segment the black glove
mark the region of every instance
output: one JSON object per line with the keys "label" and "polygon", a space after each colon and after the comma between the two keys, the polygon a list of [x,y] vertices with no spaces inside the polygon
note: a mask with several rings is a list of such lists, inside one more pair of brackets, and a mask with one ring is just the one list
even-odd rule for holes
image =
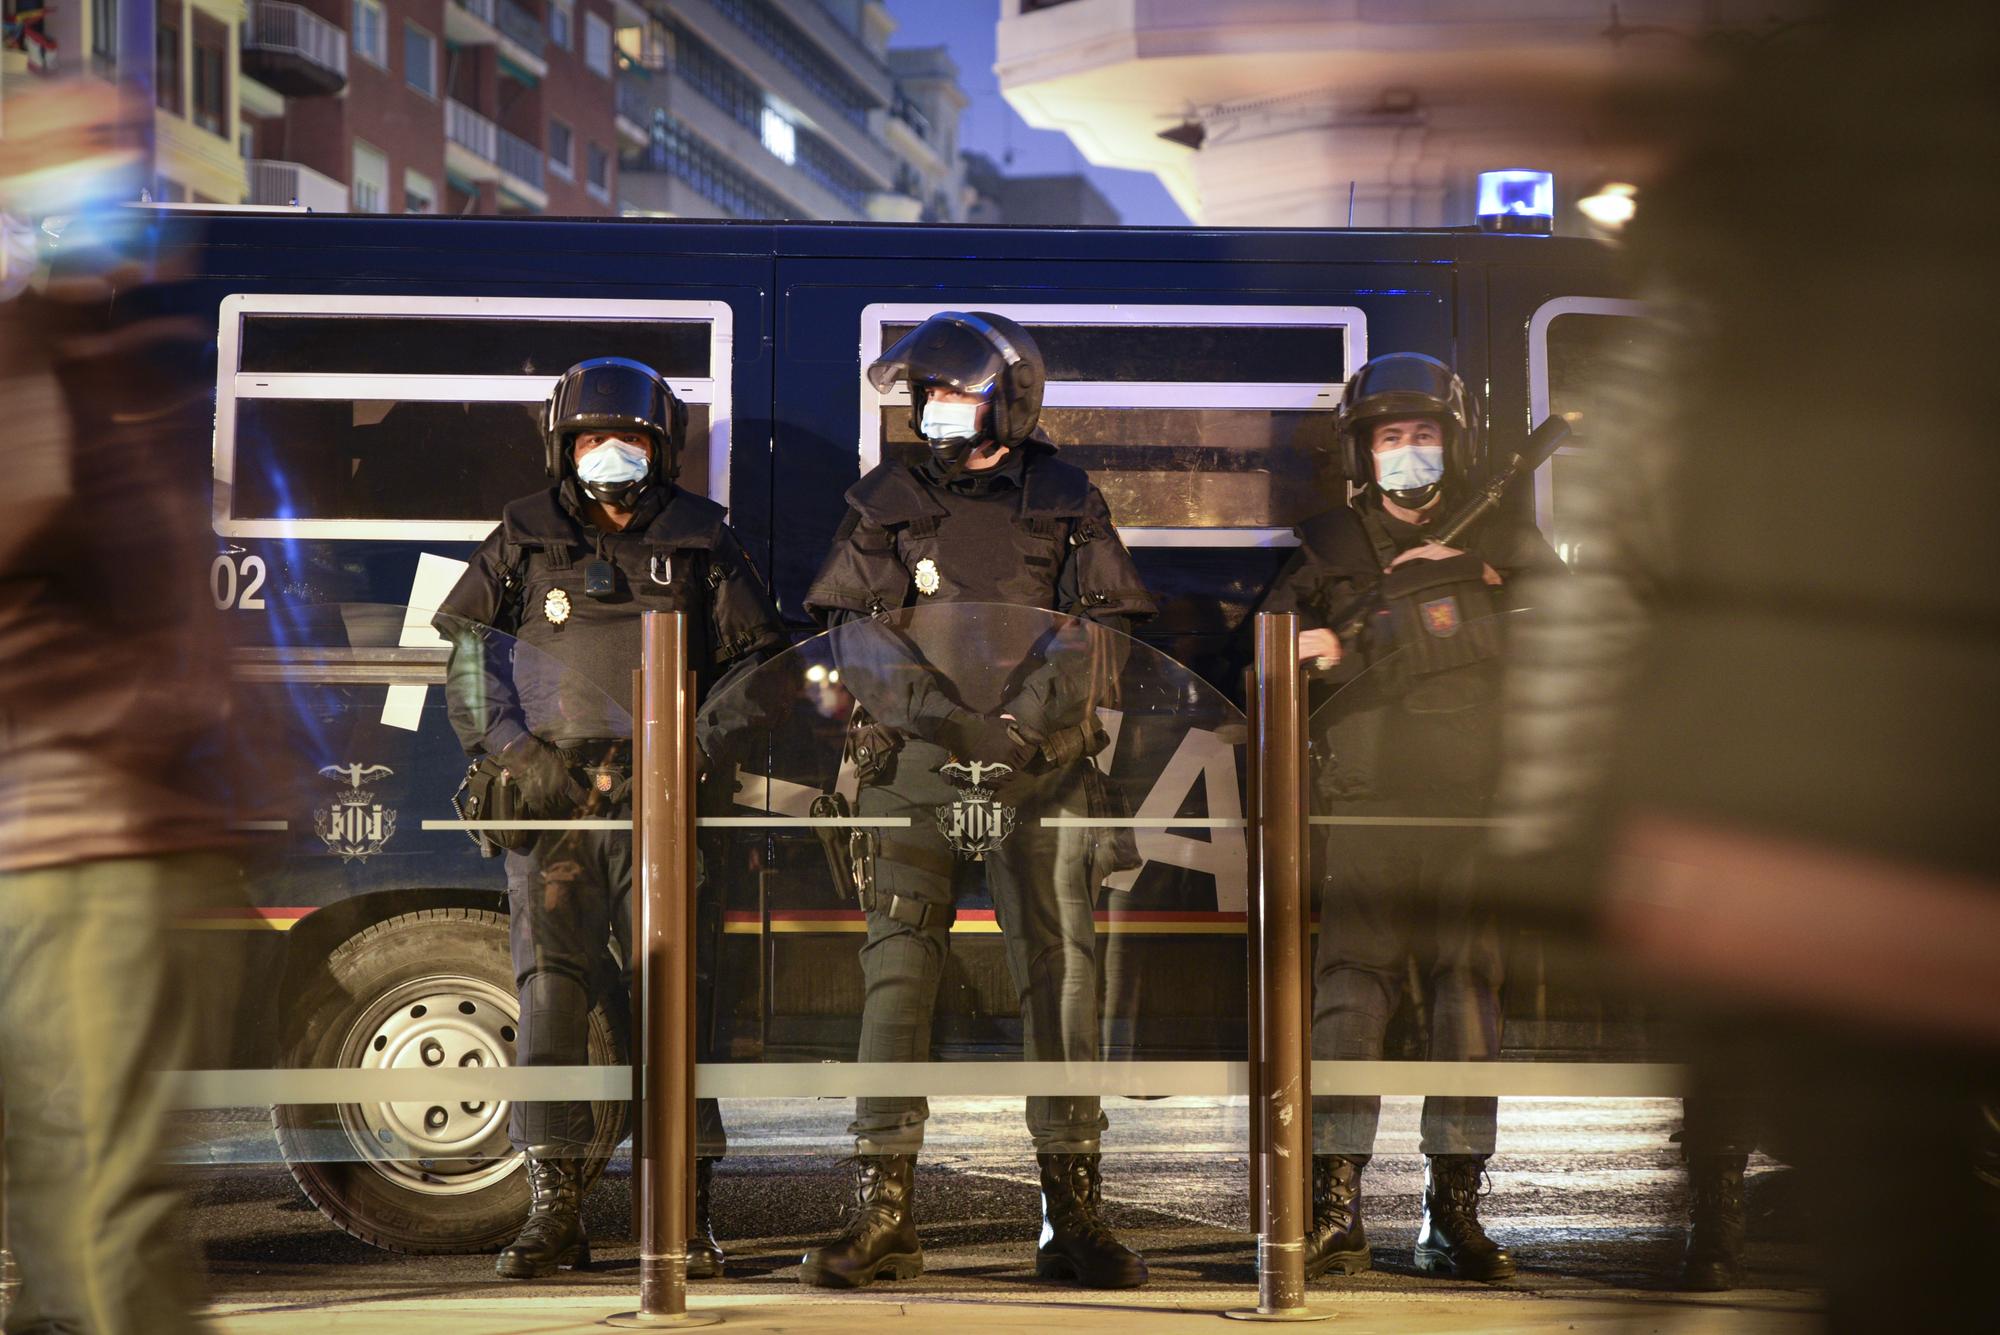
{"label": "black glove", "polygon": [[524,734],[501,752],[498,758],[521,793],[525,816],[530,819],[562,819],[583,808],[589,796],[559,751],[532,734]]}
{"label": "black glove", "polygon": [[961,710],[954,713],[940,726],[937,741],[956,759],[987,764],[1007,764],[1017,776],[1025,773],[1036,752],[1020,732],[1007,720]]}

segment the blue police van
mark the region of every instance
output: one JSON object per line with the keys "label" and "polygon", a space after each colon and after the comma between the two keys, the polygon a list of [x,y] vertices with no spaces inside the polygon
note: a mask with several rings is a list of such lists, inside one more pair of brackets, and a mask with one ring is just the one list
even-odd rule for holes
{"label": "blue police van", "polygon": [[[241,1067],[509,1063],[515,1015],[501,868],[449,821],[463,759],[443,713],[445,655],[429,617],[508,500],[545,486],[538,410],[557,374],[587,356],[624,355],[657,367],[691,411],[680,484],[719,501],[801,639],[812,633],[800,600],[844,513],[842,492],[877,461],[915,447],[904,396],[875,390],[862,370],[906,330],[939,308],[994,310],[1031,329],[1049,364],[1043,428],[1097,482],[1162,609],[1140,638],[1222,697],[1239,695],[1248,617],[1295,543],[1293,524],[1333,502],[1311,463],[1349,375],[1373,353],[1414,349],[1450,361],[1478,395],[1491,447],[1504,450],[1552,412],[1571,421],[1571,443],[1515,497],[1568,559],[1562,504],[1566,460],[1590,446],[1593,372],[1640,318],[1608,247],[1584,240],[1462,231],[1046,229],[213,213],[162,216],[185,273],[142,303],[191,313],[215,329],[212,594],[237,642],[236,678],[282,705],[268,760],[283,809],[261,822],[257,901],[200,925],[244,934],[255,978],[235,1062]],[[851,1059],[860,1015],[859,912],[831,889],[825,857],[810,837],[753,832],[712,857],[717,1002],[704,1043],[713,1060]],[[509,1237],[523,1200],[500,1106],[277,1108],[279,1140],[305,1191],[343,1228],[380,1246],[464,1250]],[[1141,840],[1142,867],[1125,883],[1150,935],[1148,965],[1173,981],[1146,994],[1149,1056],[1242,1057],[1246,873],[1219,845],[1243,833]],[[1589,995],[1566,993],[1524,940],[1508,993],[1509,1051],[1615,1053],[1639,1048],[1641,1033]],[[938,1028],[941,1051],[1018,1051],[1019,1025],[991,914],[966,904]],[[626,1026],[612,976],[593,1026],[593,1061],[622,1061]],[[1219,816],[1241,797],[1214,783],[1186,799]]]}

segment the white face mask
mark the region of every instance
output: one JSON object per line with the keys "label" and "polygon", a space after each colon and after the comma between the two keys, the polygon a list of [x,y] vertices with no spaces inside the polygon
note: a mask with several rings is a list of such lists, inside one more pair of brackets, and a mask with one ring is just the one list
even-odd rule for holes
{"label": "white face mask", "polygon": [[921,434],[928,440],[970,439],[978,434],[978,421],[979,403],[946,403],[932,398],[925,401],[920,426]]}
{"label": "white face mask", "polygon": [[1444,474],[1444,448],[1440,445],[1413,445],[1393,448],[1374,454],[1378,486],[1387,491],[1414,491],[1441,481]]}
{"label": "white face mask", "polygon": [[576,467],[579,478],[586,483],[602,486],[614,486],[646,478],[650,469],[650,455],[643,445],[620,439],[615,439],[604,443],[587,453],[578,461]]}

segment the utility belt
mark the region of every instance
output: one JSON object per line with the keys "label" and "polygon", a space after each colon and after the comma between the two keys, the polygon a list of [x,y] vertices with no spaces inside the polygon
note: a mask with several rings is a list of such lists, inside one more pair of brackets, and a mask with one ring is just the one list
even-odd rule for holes
{"label": "utility belt", "polygon": [[[815,829],[840,893],[866,913],[884,916],[919,929],[939,924],[948,929],[955,918],[955,907],[880,892],[875,872],[877,859],[884,854],[882,835],[873,828],[823,824]],[[1094,713],[1081,722],[1026,739],[1038,746],[1029,770],[1045,775],[1081,762],[1087,763],[1086,804],[1091,815],[1131,817],[1129,806],[1090,760],[1110,743],[1108,735]],[[857,706],[850,725],[845,759],[854,765],[860,788],[875,786],[893,779],[895,759],[906,739],[902,732],[872,719]],[[1092,871],[1099,876],[1140,866],[1135,839],[1129,827],[1107,827],[1099,833],[1092,850]],[[955,871],[955,857],[926,843],[899,844],[887,854],[897,864],[936,863],[928,869],[948,879]],[[853,807],[841,793],[821,793],[811,804],[810,816],[823,820],[852,818]]]}
{"label": "utility belt", "polygon": [[[630,796],[632,773],[632,745],[629,738],[583,739],[555,748],[587,793],[584,804],[573,814],[580,817],[616,807]],[[470,764],[451,802],[460,820],[499,822],[554,818],[545,813],[529,813],[519,786],[498,757],[486,754]],[[540,832],[519,828],[467,831],[483,857],[493,857],[504,851],[524,851],[534,843]]]}

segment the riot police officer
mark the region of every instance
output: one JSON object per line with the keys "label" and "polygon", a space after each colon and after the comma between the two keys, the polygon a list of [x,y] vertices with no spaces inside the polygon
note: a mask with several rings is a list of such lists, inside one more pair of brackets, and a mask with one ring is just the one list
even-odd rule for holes
{"label": "riot police officer", "polygon": [[[1117,630],[1155,610],[1096,487],[1037,430],[1046,371],[1032,337],[1014,321],[984,312],[943,311],[928,318],[868,368],[877,388],[908,382],[911,425],[928,446],[920,463],[887,459],[848,490],[849,511],[805,602],[818,618],[845,629],[843,680],[867,711],[871,754],[891,753],[865,779],[857,800],[863,815],[909,816],[908,827],[881,830],[861,955],[866,987],[859,1060],[925,1062],[958,887],[982,867],[1003,933],[1031,1060],[1096,1059],[1096,946],[1086,879],[1057,871],[1059,832],[1041,827],[1043,812],[1079,812],[1091,744],[1061,749],[1054,740],[1088,733],[1096,719],[1072,667],[1040,640],[1054,618],[986,616],[991,634],[872,635],[875,614],[954,603],[1008,604],[1068,614]],[[913,1215],[913,1175],[929,1108],[922,1098],[861,1098],[851,1128],[857,1143],[857,1206],[842,1234],[803,1257],[803,1283],[848,1288],[921,1272],[922,1255]],[[1038,1156],[1044,1219],[1036,1273],[1102,1288],[1135,1287],[1147,1278],[1144,1259],[1116,1239],[1099,1218],[1101,1111],[1096,1097],[1029,1098],[1026,1115]],[[1019,815],[1013,831],[975,863],[949,845],[933,816],[955,799],[943,770],[954,763],[965,772],[1011,775],[1007,798]]]}
{"label": "riot police officer", "polygon": [[[1316,781],[1321,808],[1355,816],[1483,816],[1493,780],[1497,734],[1496,679],[1511,581],[1521,570],[1560,565],[1534,528],[1500,511],[1484,519],[1457,548],[1432,543],[1426,535],[1470,488],[1479,459],[1476,410],[1460,378],[1434,357],[1398,352],[1370,360],[1348,381],[1334,430],[1339,472],[1361,488],[1349,504],[1320,513],[1300,525],[1301,544],[1261,609],[1297,612],[1304,625],[1299,651],[1323,696],[1327,687],[1355,682],[1315,719],[1335,716]],[[1316,1059],[1378,1059],[1414,953],[1428,973],[1430,1057],[1441,1060],[1491,1060],[1499,1052],[1501,960],[1497,922],[1478,894],[1474,831],[1446,826],[1385,825],[1332,829],[1320,844],[1321,926],[1316,947],[1313,1044]],[[1495,1139],[1497,1099],[1428,1097],[1421,1122],[1426,1171],[1416,1265],[1424,1273],[1492,1281],[1513,1274],[1513,1260],[1484,1231],[1478,1217],[1479,1185]],[[1315,1097],[1308,1274],[1357,1273],[1372,1265],[1360,1208],[1360,1176],[1372,1152],[1380,1107],[1379,1097]]]}
{"label": "riot police officer", "polygon": [[[607,356],[579,363],[559,378],[546,405],[543,436],[550,487],[509,504],[433,621],[453,645],[448,688],[452,722],[469,754],[496,758],[519,793],[520,819],[630,816],[632,674],[640,662],[640,614],[652,610],[690,613],[698,686],[708,691],[720,675],[746,670],[787,643],[775,608],[716,503],[675,486],[687,411],[658,373],[636,361]],[[507,860],[512,949],[520,1002],[517,1052],[522,1065],[583,1064],[594,988],[614,933],[629,959],[630,835],[622,832],[557,830],[515,836]],[[594,1125],[589,1103],[517,1101],[511,1110],[510,1139],[527,1156],[532,1204],[526,1225],[495,1265],[502,1277],[534,1278],[589,1261],[579,1202]],[[709,1222],[709,1185],[724,1144],[718,1110],[710,1100],[698,1110],[697,1223],[689,1247],[690,1276],[719,1276],[724,1259]]]}

